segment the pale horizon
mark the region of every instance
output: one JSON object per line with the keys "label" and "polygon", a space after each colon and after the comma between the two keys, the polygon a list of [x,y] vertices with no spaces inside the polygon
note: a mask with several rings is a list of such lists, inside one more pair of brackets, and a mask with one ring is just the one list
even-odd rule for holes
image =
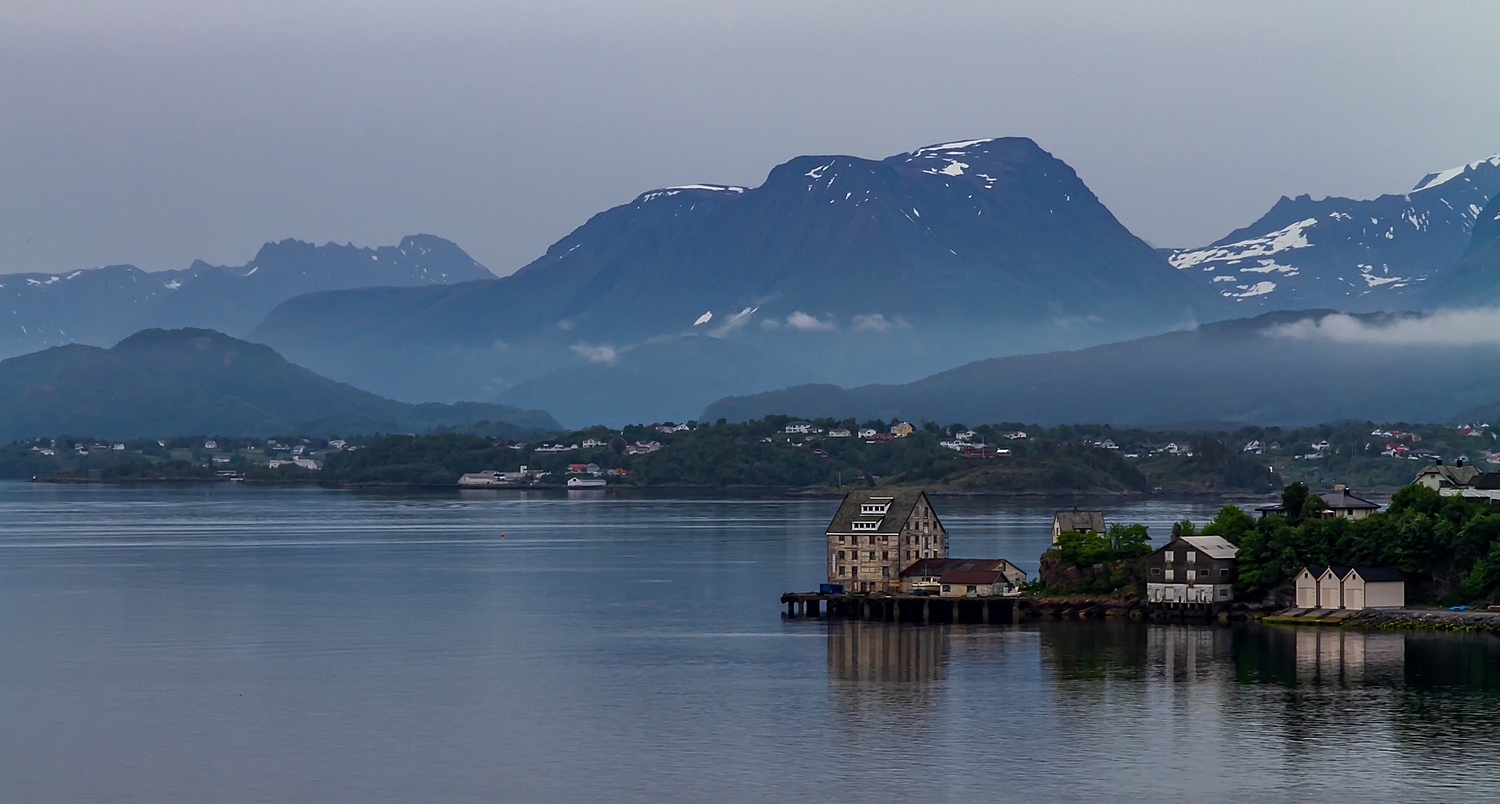
{"label": "pale horizon", "polygon": [[954,4],[917,13],[895,3],[714,5],[654,2],[623,8],[596,2],[549,4],[279,3],[248,10],[226,3],[46,4],[27,0],[0,10],[0,165],[8,189],[0,215],[0,272],[59,272],[121,262],[152,270],[185,268],[193,260],[242,265],[263,243],[287,238],[378,247],[419,232],[449,238],[497,274],[511,273],[596,213],[657,187],[701,183],[759,185],[773,166],[801,154],[843,154],[876,159],[937,142],[1023,135],[1069,164],[1132,232],[1159,247],[1201,246],[1257,219],[1282,195],[1371,197],[1409,191],[1423,176],[1500,153],[1500,74],[1482,69],[1500,8],[1489,4],[1288,4],[1233,8],[1161,3],[1122,6]]}

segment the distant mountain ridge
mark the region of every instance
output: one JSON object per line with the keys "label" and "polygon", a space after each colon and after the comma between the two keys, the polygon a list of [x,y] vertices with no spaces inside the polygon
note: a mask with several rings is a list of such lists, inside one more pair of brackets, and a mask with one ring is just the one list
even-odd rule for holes
{"label": "distant mountain ridge", "polygon": [[205,327],[242,335],[253,329],[275,305],[289,298],[311,292],[372,286],[405,286],[461,282],[495,277],[451,242],[428,234],[405,237],[398,246],[366,248],[331,243],[321,246],[291,239],[263,245],[253,260],[241,266],[215,266],[197,260],[187,269],[149,273],[125,264],[53,274],[0,274],[0,312],[0,357],[67,343],[111,344],[136,331],[150,327]]}
{"label": "distant mountain ridge", "polygon": [[[948,142],[877,160],[843,156],[799,156],[773,168],[759,187],[700,184],[654,190],[594,216],[509,278],[457,286],[325,293],[290,300],[272,311],[253,336],[316,369],[398,397],[410,398],[420,390],[449,397],[490,389],[493,393],[663,337],[694,333],[734,340],[788,366],[781,378],[821,376],[837,381],[916,378],[925,366],[949,366],[998,353],[1082,345],[1217,316],[1218,297],[1169,267],[1160,255],[1120,224],[1070,167],[1024,137]],[[711,388],[691,376],[662,378],[662,392],[711,393]]]}
{"label": "distant mountain ridge", "polygon": [[1500,190],[1500,154],[1452,169],[1428,174],[1406,194],[1387,194],[1367,201],[1332,196],[1317,201],[1306,195],[1281,198],[1262,218],[1205,247],[1172,251],[1170,264],[1214,289],[1223,297],[1249,309],[1300,309],[1324,306],[1351,312],[1452,306],[1462,302],[1448,284],[1437,281],[1465,254],[1479,210]]}
{"label": "distant mountain ridge", "polygon": [[65,434],[119,439],[194,434],[266,435],[300,433],[311,435],[346,434],[353,431],[418,432],[443,425],[456,426],[484,421],[509,423],[517,431],[558,430],[562,427],[546,412],[479,403],[415,405],[392,401],[328,379],[290,363],[268,347],[203,329],[142,330],[109,349],[74,344],[0,361],[0,441]]}
{"label": "distant mountain ridge", "polygon": [[1405,344],[1393,335],[1403,326],[1420,325],[1430,317],[1412,313],[1346,316],[1329,310],[1272,313],[1074,351],[997,358],[978,361],[907,384],[854,387],[811,385],[721,400],[707,407],[699,419],[747,420],[773,414],[962,422],[1020,421],[1050,425],[1081,422],[1129,426],[1212,420],[1295,427],[1342,419],[1385,421],[1447,421],[1500,399],[1500,338],[1485,340],[1412,338]]}

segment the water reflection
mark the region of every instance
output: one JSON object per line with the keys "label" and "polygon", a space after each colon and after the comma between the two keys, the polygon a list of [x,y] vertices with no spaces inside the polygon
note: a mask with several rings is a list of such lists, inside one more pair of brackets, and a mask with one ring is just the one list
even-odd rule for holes
{"label": "water reflection", "polygon": [[833,620],[828,623],[827,642],[828,675],[836,708],[846,717],[845,725],[855,730],[888,728],[919,721],[935,706],[937,693],[935,686],[945,679],[949,662],[947,629],[903,624],[846,620]]}

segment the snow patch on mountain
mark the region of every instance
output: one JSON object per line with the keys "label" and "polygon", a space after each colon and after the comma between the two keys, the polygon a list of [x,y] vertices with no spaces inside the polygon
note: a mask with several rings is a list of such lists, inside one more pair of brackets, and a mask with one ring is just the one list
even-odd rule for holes
{"label": "snow patch on mountain", "polygon": [[1447,183],[1469,171],[1475,170],[1483,166],[1500,167],[1500,153],[1490,157],[1460,166],[1435,173],[1429,174],[1416,184],[1411,192],[1415,192],[1432,188]]}
{"label": "snow patch on mountain", "polygon": [[706,191],[739,194],[745,192],[746,188],[742,186],[709,184],[690,184],[663,188],[645,193],[640,196],[636,203],[644,203],[659,198],[675,196],[687,191]]}
{"label": "snow patch on mountain", "polygon": [[[1290,250],[1310,247],[1306,232],[1317,225],[1316,218],[1308,218],[1289,225],[1264,236],[1240,241],[1222,246],[1180,251],[1170,256],[1168,262],[1181,271],[1199,265],[1205,272],[1212,272],[1220,264],[1233,266],[1248,259],[1278,254]],[[1276,267],[1246,268],[1242,270],[1265,271],[1274,270],[1295,271],[1293,266],[1274,266]],[[1261,260],[1261,265],[1273,264],[1274,260]]]}

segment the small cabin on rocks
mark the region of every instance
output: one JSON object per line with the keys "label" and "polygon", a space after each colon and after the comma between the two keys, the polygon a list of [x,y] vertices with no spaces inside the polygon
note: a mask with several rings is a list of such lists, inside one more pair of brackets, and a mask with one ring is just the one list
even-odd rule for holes
{"label": "small cabin on rocks", "polygon": [[1220,536],[1183,536],[1174,539],[1148,555],[1143,562],[1147,584],[1147,603],[1229,603],[1234,597],[1233,585],[1236,579],[1236,547]]}
{"label": "small cabin on rocks", "polygon": [[1081,511],[1076,507],[1071,511],[1055,512],[1052,530],[1052,542],[1055,546],[1061,533],[1069,531],[1086,532],[1091,531],[1101,534],[1105,533],[1105,525],[1102,511]]}

